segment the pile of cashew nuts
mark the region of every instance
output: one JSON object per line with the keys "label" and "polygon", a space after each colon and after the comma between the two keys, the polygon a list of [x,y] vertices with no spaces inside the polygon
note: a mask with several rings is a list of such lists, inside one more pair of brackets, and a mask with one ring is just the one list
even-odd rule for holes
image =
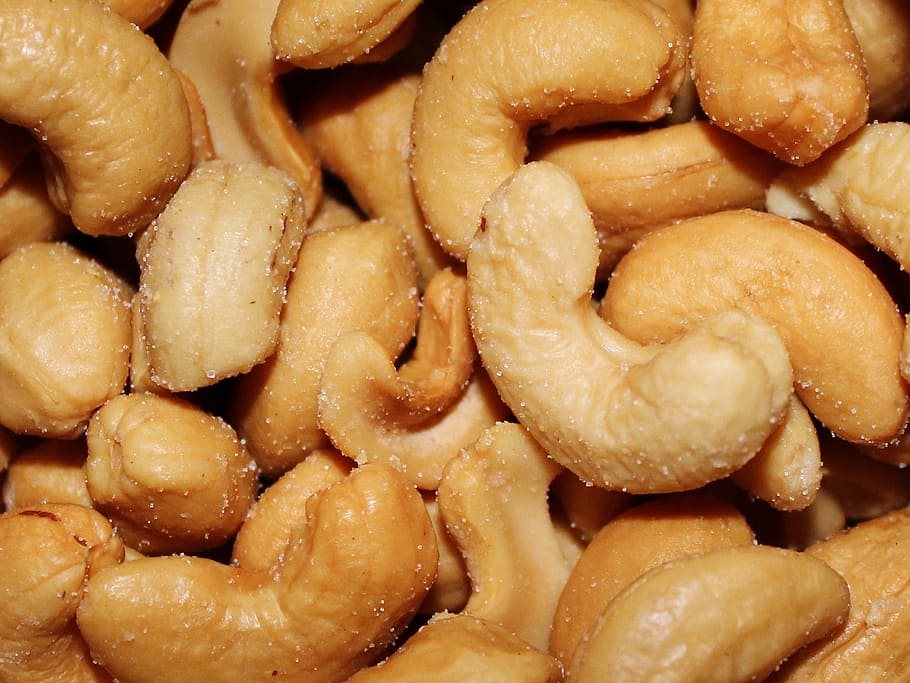
{"label": "pile of cashew nuts", "polygon": [[910,6],[902,0],[575,0],[3,0],[0,20],[0,681],[53,683],[482,681],[495,683],[893,681],[910,678],[910,332]]}

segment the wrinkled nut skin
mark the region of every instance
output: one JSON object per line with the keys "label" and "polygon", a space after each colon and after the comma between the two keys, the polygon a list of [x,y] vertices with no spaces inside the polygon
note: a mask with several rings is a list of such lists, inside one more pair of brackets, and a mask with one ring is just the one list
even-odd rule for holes
{"label": "wrinkled nut skin", "polygon": [[469,301],[472,327],[480,356],[504,401],[553,458],[591,484],[637,493],[685,490],[724,477],[751,458],[770,433],[792,393],[792,373],[781,341],[767,324],[735,312],[718,318],[692,335],[667,345],[646,347],[622,336],[599,317],[591,302],[597,261],[596,232],[576,183],[567,172],[548,162],[532,162],[522,167],[494,193],[484,210],[485,228],[474,238],[467,262]]}
{"label": "wrinkled nut skin", "polygon": [[274,355],[239,378],[232,393],[229,420],[244,439],[266,476],[274,477],[293,467],[312,449],[331,445],[317,421],[319,384],[325,357],[338,336],[346,331],[363,330],[382,342],[390,355],[398,356],[412,337],[418,314],[417,277],[412,253],[405,235],[398,227],[384,221],[375,220],[308,234],[301,248],[294,272],[290,278],[279,330],[279,341]]}
{"label": "wrinkled nut skin", "polygon": [[804,553],[768,546],[754,545],[722,548],[668,562],[650,570],[619,594],[607,607],[585,641],[579,646],[566,678],[569,683],[584,683],[607,680],[619,682],[648,680],[661,683],[695,681],[726,683],[763,679],[795,650],[824,636],[846,620],[851,606],[851,594],[843,577],[823,561]]}
{"label": "wrinkled nut skin", "polygon": [[151,394],[124,394],[110,400],[93,414],[86,433],[88,452],[85,468],[88,490],[96,508],[110,517],[127,544],[146,554],[177,552],[198,552],[220,546],[237,532],[252,504],[256,492],[258,471],[250,455],[231,427],[221,419],[182,399]]}
{"label": "wrinkled nut skin", "polygon": [[117,678],[138,683],[167,681],[176,670],[187,683],[218,680],[226,683],[279,678],[317,682],[342,681],[364,666],[377,662],[415,613],[435,575],[437,556],[433,529],[420,496],[393,468],[379,464],[356,469],[348,478],[316,495],[307,504],[307,524],[298,528],[281,562],[268,571],[248,572],[203,558],[174,556],[138,559],[92,576],[77,614],[78,624],[94,656]]}
{"label": "wrinkled nut skin", "polygon": [[0,680],[27,683],[108,683],[112,680],[103,669],[95,665],[76,626],[75,616],[87,580],[103,568],[122,562],[125,548],[105,518],[98,512],[80,505],[48,504],[20,508],[0,515],[0,598],[4,607],[0,612]]}
{"label": "wrinkled nut skin", "polygon": [[869,101],[866,70],[863,55],[841,0],[753,0],[731,3],[720,0],[698,0],[696,10],[691,51],[692,70],[700,102],[712,123],[736,134],[789,164],[804,165],[866,123]]}
{"label": "wrinkled nut skin", "polygon": [[608,522],[591,540],[574,566],[560,595],[554,616],[548,650],[568,668],[578,647],[584,640],[612,599],[647,571],[669,561],[719,548],[753,545],[755,536],[744,516],[731,504],[708,494],[694,492],[664,496],[635,505]]}
{"label": "wrinkled nut skin", "polygon": [[464,261],[486,198],[525,161],[527,132],[532,125],[546,122],[551,129],[604,121],[649,121],[664,115],[683,78],[686,59],[685,40],[669,16],[657,5],[619,0],[494,0],[476,4],[446,35],[432,59],[425,65],[415,105],[412,132],[411,170],[418,201],[431,231],[446,252]]}
{"label": "wrinkled nut skin", "polygon": [[421,683],[432,672],[432,680],[442,683],[556,683],[563,679],[559,662],[545,652],[533,647],[506,629],[493,622],[462,614],[453,615],[441,614],[433,618],[413,635],[390,657],[376,665],[361,670],[348,679],[346,683]]}
{"label": "wrinkled nut skin", "polygon": [[0,118],[29,129],[40,143],[48,176],[49,193],[56,206],[71,217],[77,229],[89,234],[124,235],[144,228],[163,207],[188,172],[191,155],[190,119],[187,104],[177,75],[151,38],[130,22],[99,3],[82,0],[8,0],[0,9],[0,94]]}
{"label": "wrinkled nut skin", "polygon": [[75,438],[83,433],[93,411],[122,390],[127,378],[131,329],[129,304],[132,294],[130,287],[110,270],[68,244],[60,242],[36,242],[21,248],[0,261],[0,363],[0,424],[18,433],[57,438]]}
{"label": "wrinkled nut skin", "polygon": [[170,391],[190,391],[245,372],[266,359],[275,349],[287,281],[300,249],[305,229],[304,202],[294,182],[279,169],[262,165],[210,161],[193,170],[165,208],[141,236],[136,253],[140,268],[139,296],[143,330],[151,381]]}
{"label": "wrinkled nut skin", "polygon": [[744,210],[705,215],[651,232],[616,266],[601,305],[600,314],[623,334],[642,343],[658,343],[675,337],[697,321],[719,311],[736,308],[761,316],[774,326],[786,345],[793,368],[796,394],[819,421],[844,439],[861,443],[885,443],[901,434],[908,416],[908,388],[899,371],[904,324],[894,299],[873,272],[860,258],[831,238],[803,224],[767,213]]}
{"label": "wrinkled nut skin", "polygon": [[85,440],[43,440],[17,453],[10,463],[0,486],[0,499],[5,510],[49,503],[70,503],[93,508],[93,502],[88,492],[85,477],[84,464],[87,454]]}
{"label": "wrinkled nut skin", "polygon": [[852,606],[847,621],[827,637],[801,650],[788,660],[769,680],[775,683],[818,682],[830,683],[863,680],[902,680],[910,665],[910,615],[906,560],[910,538],[910,508],[903,509],[863,522],[826,540],[807,547],[806,553],[827,563],[843,576],[850,588]]}

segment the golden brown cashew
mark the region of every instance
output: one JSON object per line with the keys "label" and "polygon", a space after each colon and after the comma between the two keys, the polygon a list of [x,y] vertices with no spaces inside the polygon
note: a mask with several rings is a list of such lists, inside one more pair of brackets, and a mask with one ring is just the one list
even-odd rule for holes
{"label": "golden brown cashew", "polygon": [[0,56],[0,118],[30,130],[40,142],[48,177],[49,194],[57,207],[70,215],[77,229],[90,234],[123,235],[144,228],[164,206],[188,171],[191,155],[190,121],[186,101],[178,78],[152,39],[124,18],[106,9],[102,3],[83,0],[8,0],[0,9],[0,35],[4,36]]}
{"label": "golden brown cashew", "polygon": [[18,433],[58,438],[75,438],[82,433],[93,411],[108,399],[120,393],[127,379],[130,332],[130,287],[108,268],[66,243],[36,242],[21,248],[0,261],[0,387],[0,424]]}
{"label": "golden brown cashew", "polygon": [[139,238],[137,254],[141,272],[139,286],[142,333],[152,381],[170,391],[191,391],[246,372],[272,354],[278,341],[279,316],[283,305],[287,280],[296,261],[305,230],[304,203],[296,186],[286,174],[276,168],[252,163],[234,164],[218,160],[200,164],[185,180],[165,209]]}
{"label": "golden brown cashew", "polygon": [[348,478],[316,495],[307,504],[307,524],[298,528],[281,562],[267,571],[249,572],[200,557],[174,556],[139,559],[97,574],[90,579],[77,614],[79,627],[95,658],[115,676],[138,683],[168,680],[177,670],[187,683],[217,680],[229,682],[288,678],[316,683],[342,680],[381,657],[414,614],[436,572],[436,549],[433,530],[419,494],[392,467],[377,464],[355,469]]}
{"label": "golden brown cashew", "polygon": [[0,679],[14,683],[110,683],[111,677],[95,663],[77,629],[75,617],[87,581],[105,567],[121,562],[124,555],[123,545],[103,516],[92,509],[77,505],[51,504],[20,508],[0,515],[0,600],[4,606],[0,613]]}
{"label": "golden brown cashew", "polygon": [[413,15],[422,0],[373,0],[369,2],[352,4],[343,0],[279,0],[271,28],[271,44],[277,58],[306,69],[318,69],[336,67],[369,53],[391,36]]}
{"label": "golden brown cashew", "polygon": [[570,571],[554,529],[547,502],[549,485],[561,469],[519,424],[502,422],[488,429],[474,444],[448,463],[437,492],[437,498],[446,528],[462,552],[472,584],[472,593],[462,613],[499,623],[537,648],[546,649],[556,601]]}
{"label": "golden brown cashew", "polygon": [[691,53],[692,69],[701,104],[713,123],[740,136],[786,162],[799,166],[809,163],[866,122],[869,99],[865,65],[860,48],[842,2],[827,0],[754,0],[733,3],[722,0],[698,0],[696,11]]}
{"label": "golden brown cashew", "polygon": [[363,669],[350,678],[346,683],[419,683],[431,676],[436,683],[462,683],[466,681],[483,681],[487,683],[556,683],[562,680],[561,668],[558,662],[545,652],[533,647],[498,624],[463,614],[452,615],[442,614],[436,616],[414,634],[390,657],[376,665]]}
{"label": "golden brown cashew", "polygon": [[113,10],[141,28],[146,29],[156,22],[169,8],[175,0],[104,0],[105,4]]}
{"label": "golden brown cashew", "polygon": [[169,61],[190,79],[197,89],[205,108],[213,145],[218,158],[237,163],[255,162],[273,165],[286,172],[297,184],[304,199],[306,218],[310,217],[319,203],[322,181],[318,160],[293,123],[278,83],[281,68],[275,59],[269,41],[270,24],[279,0],[191,0],[182,12],[167,52]]}
{"label": "golden brown cashew", "polygon": [[615,269],[601,305],[601,313],[618,331],[642,343],[653,343],[672,338],[709,314],[734,307],[762,316],[772,324],[784,340],[792,363],[797,395],[818,420],[841,437],[858,443],[884,443],[898,436],[906,423],[908,407],[907,386],[900,374],[900,351],[904,325],[894,300],[865,262],[834,240],[802,224],[771,214],[746,210],[711,214],[679,223],[647,234]]}
{"label": "golden brown cashew", "polygon": [[649,680],[733,682],[763,679],[794,651],[826,634],[846,620],[851,605],[849,588],[843,577],[824,562],[804,553],[767,546],[751,545],[717,549],[672,561],[650,570],[616,597],[607,607],[589,637],[578,648],[566,680],[570,683],[584,683],[608,680],[617,682]]}
{"label": "golden brown cashew", "polygon": [[695,488],[735,471],[754,455],[780,418],[792,391],[792,375],[782,343],[767,323],[735,312],[722,316],[672,345],[645,347],[623,336],[599,318],[591,302],[597,258],[595,229],[576,183],[567,172],[547,162],[533,162],[522,167],[495,193],[484,209],[485,228],[474,239],[467,261],[470,311],[475,338],[481,358],[506,403],[553,458],[591,484],[638,493]]}
{"label": "golden brown cashew", "polygon": [[85,440],[57,440],[45,439],[18,452],[10,463],[2,483],[2,502],[5,510],[49,503],[69,503],[93,508],[93,502],[87,488],[84,468],[87,452]]}
{"label": "golden brown cashew", "polygon": [[415,105],[412,133],[412,173],[418,201],[431,231],[445,251],[463,260],[480,220],[481,207],[491,193],[524,161],[527,131],[535,124],[546,122],[551,129],[610,120],[649,121],[662,116],[683,78],[686,59],[685,40],[669,16],[655,4],[625,0],[489,0],[476,4],[444,38],[432,60],[425,65]]}

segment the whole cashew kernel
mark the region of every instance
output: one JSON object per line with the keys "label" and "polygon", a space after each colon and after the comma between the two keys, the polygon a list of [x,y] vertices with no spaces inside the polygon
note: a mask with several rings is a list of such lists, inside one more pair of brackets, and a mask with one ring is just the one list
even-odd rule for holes
{"label": "whole cashew kernel", "polygon": [[10,462],[0,488],[3,506],[6,510],[50,503],[69,503],[93,508],[93,502],[86,486],[84,465],[87,455],[85,440],[61,440],[45,439],[18,452]]}
{"label": "whole cashew kernel", "polygon": [[782,342],[765,322],[732,311],[672,344],[644,346],[623,336],[598,317],[591,300],[597,261],[596,232],[576,182],[567,172],[548,162],[532,162],[522,167],[494,193],[484,210],[484,228],[473,240],[467,264],[471,320],[480,357],[506,403],[553,458],[591,484],[637,493],[662,492],[698,487],[735,471],[755,454],[781,416],[792,390],[792,375]]}
{"label": "whole cashew kernel", "polygon": [[696,10],[691,51],[692,68],[700,102],[713,124],[736,134],[792,165],[804,165],[866,123],[869,101],[866,67],[862,52],[841,0],[754,0],[732,3],[721,0],[698,0]]}
{"label": "whole cashew kernel", "polygon": [[187,174],[192,154],[189,113],[178,76],[151,38],[134,25],[99,2],[80,0],[7,0],[0,9],[0,118],[31,130],[39,142],[48,175],[48,191],[57,208],[70,215],[77,229],[89,234],[123,235],[143,229],[160,211]]}
{"label": "whole cashew kernel", "polygon": [[590,634],[578,648],[567,677],[568,683],[583,683],[608,680],[617,682],[646,680],[667,683],[674,681],[733,682],[763,679],[797,649],[820,638],[845,622],[851,607],[851,594],[843,577],[824,562],[808,554],[768,546],[752,545],[722,548],[668,562],[648,571],[622,592],[608,605]]}
{"label": "whole cashew kernel", "polygon": [[89,581],[77,613],[78,625],[94,657],[116,677],[140,683],[167,680],[176,669],[187,683],[218,680],[226,683],[284,677],[315,682],[340,681],[381,658],[414,614],[434,577],[437,557],[433,531],[420,496],[392,467],[378,464],[355,469],[349,477],[312,497],[307,504],[307,524],[297,527],[282,562],[267,571],[249,572],[201,557],[177,556],[142,558],[96,574]]}
{"label": "whole cashew kernel", "polygon": [[487,0],[477,4],[452,28],[424,68],[413,114],[411,167],[417,198],[429,227],[444,250],[463,261],[479,222],[482,206],[491,193],[516,170],[526,157],[526,137],[531,126],[545,122],[552,130],[603,121],[650,121],[663,115],[683,78],[686,59],[685,40],[667,13],[655,4],[624,0]]}

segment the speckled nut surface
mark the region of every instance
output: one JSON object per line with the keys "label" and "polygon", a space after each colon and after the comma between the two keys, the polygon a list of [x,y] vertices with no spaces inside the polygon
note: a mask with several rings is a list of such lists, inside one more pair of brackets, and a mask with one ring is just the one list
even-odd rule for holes
{"label": "speckled nut surface", "polygon": [[260,164],[235,164],[215,160],[196,167],[165,208],[141,236],[136,253],[141,272],[139,290],[142,324],[151,380],[169,391],[190,391],[245,372],[271,355],[278,341],[279,318],[290,272],[296,261],[305,230],[304,203],[296,185],[283,171]]}
{"label": "speckled nut surface", "polygon": [[0,118],[31,130],[42,146],[51,197],[59,208],[70,215],[76,227],[85,233],[121,235],[142,229],[159,212],[188,172],[191,154],[190,124],[187,104],[177,76],[152,39],[128,21],[99,3],[85,0],[9,0],[0,9]]}
{"label": "speckled nut surface", "polygon": [[851,607],[851,594],[843,577],[826,563],[808,554],[763,545],[751,545],[718,549],[668,562],[649,571],[614,598],[577,651],[567,677],[568,683],[585,683],[608,680],[617,682],[649,680],[658,683],[693,681],[725,683],[763,679],[797,649],[818,639],[845,622]]}
{"label": "speckled nut surface", "polygon": [[864,58],[841,0],[751,0],[733,3],[722,0],[699,0],[696,7],[691,54],[692,68],[701,105],[713,123],[740,136],[786,162],[799,166],[809,162],[867,122],[869,98]]}
{"label": "speckled nut surface", "polygon": [[638,493],[683,490],[722,478],[751,458],[768,436],[792,392],[792,375],[782,343],[767,323],[733,311],[672,344],[644,346],[621,335],[598,316],[591,301],[597,258],[595,229],[576,183],[567,172],[548,162],[533,162],[522,167],[494,194],[484,209],[485,228],[473,240],[467,263],[471,319],[479,354],[506,404],[553,458],[591,484]]}
{"label": "speckled nut surface", "polygon": [[494,0],[478,3],[452,28],[424,69],[414,111],[411,165],[418,200],[430,229],[445,251],[463,260],[479,223],[481,209],[488,196],[525,160],[527,132],[532,125],[546,123],[552,129],[603,121],[648,121],[663,116],[683,77],[686,60],[685,40],[669,16],[656,5],[625,0]]}
{"label": "speckled nut surface", "polygon": [[402,230],[386,221],[374,220],[307,235],[289,283],[276,352],[266,361],[240,377],[231,398],[230,418],[267,476],[279,475],[300,461],[311,449],[331,445],[324,431],[318,425],[318,393],[325,357],[342,332],[364,330],[383,343],[388,354],[397,358],[412,337],[418,315],[416,273],[412,253]]}
{"label": "speckled nut surface", "polygon": [[177,556],[142,558],[96,574],[89,581],[77,614],[78,625],[94,657],[116,677],[138,683],[166,681],[176,670],[187,683],[221,680],[226,683],[281,678],[325,682],[344,680],[364,666],[377,662],[414,614],[435,575],[437,557],[433,531],[420,496],[392,467],[376,464],[357,469],[346,479],[316,495],[307,505],[307,524],[297,528],[282,562],[267,571],[249,572],[201,557]]}
{"label": "speckled nut surface", "polygon": [[125,548],[105,518],[94,510],[78,505],[49,504],[19,508],[0,514],[0,597],[4,608],[0,612],[0,680],[20,683],[110,683],[112,677],[95,664],[76,626],[75,617],[87,580],[103,568],[122,562]]}
{"label": "speckled nut surface", "polygon": [[307,69],[331,68],[351,61],[369,52],[395,33],[421,4],[421,0],[375,0],[354,4],[340,0],[279,0],[271,29],[271,44],[277,58]]}
{"label": "speckled nut surface", "polygon": [[253,502],[257,484],[257,469],[251,457],[231,426],[221,419],[182,399],[151,394],[127,394],[113,398],[94,413],[87,429],[88,456],[85,465],[87,487],[95,506],[112,520],[126,543],[144,553],[199,552],[221,546],[237,532]]}
{"label": "speckled nut surface", "polygon": [[747,210],[715,213],[679,223],[647,234],[614,270],[600,312],[620,332],[644,344],[671,339],[711,313],[734,307],[761,316],[774,326],[785,343],[792,363],[796,394],[819,421],[841,437],[855,442],[882,443],[899,436],[905,425],[908,408],[907,386],[899,371],[904,324],[893,298],[871,269],[849,250],[817,230],[772,214]]}
{"label": "speckled nut surface", "polygon": [[429,674],[436,683],[556,683],[562,680],[561,668],[558,662],[544,651],[533,647],[498,624],[463,614],[452,615],[440,614],[432,619],[412,636],[388,659],[372,667],[363,669],[350,678],[346,683],[419,683],[426,680]]}
{"label": "speckled nut surface", "polygon": [[69,503],[92,507],[93,503],[86,486],[84,466],[87,453],[84,439],[69,440],[45,439],[31,445],[17,453],[10,463],[0,486],[0,499],[5,510],[49,503]]}
{"label": "speckled nut surface", "polygon": [[110,270],[68,244],[39,242],[25,246],[0,261],[0,364],[0,424],[18,433],[60,438],[74,438],[82,433],[93,411],[108,399],[120,393],[126,381],[128,370],[131,290],[128,285]]}

